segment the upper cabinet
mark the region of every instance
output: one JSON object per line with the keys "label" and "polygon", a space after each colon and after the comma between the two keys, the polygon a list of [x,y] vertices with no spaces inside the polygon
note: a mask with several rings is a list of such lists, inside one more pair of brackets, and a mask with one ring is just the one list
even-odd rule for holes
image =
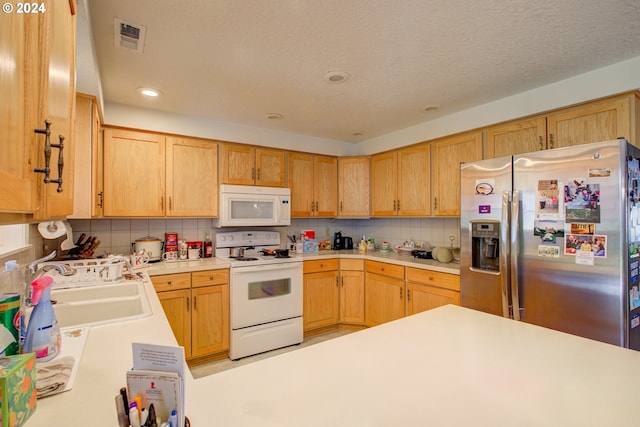
{"label": "upper cabinet", "polygon": [[107,128],[104,132],[104,216],[147,217],[168,216],[188,217],[195,216],[209,217],[218,215],[217,194],[217,161],[218,145],[214,142],[166,136],[158,134]]}
{"label": "upper cabinet", "polygon": [[95,97],[77,93],[76,100],[76,106],[74,140],[74,161],[76,166],[74,170],[74,205],[73,214],[68,218],[90,218],[102,216],[102,140],[101,125],[97,102]]}
{"label": "upper cabinet", "polygon": [[482,160],[482,132],[473,132],[451,137],[443,138],[433,142],[433,168],[434,214],[440,216],[460,216],[460,163]]}
{"label": "upper cabinet", "polygon": [[425,216],[430,214],[430,145],[427,143],[375,155],[371,157],[372,171],[372,216]]}
{"label": "upper cabinet", "polygon": [[[73,212],[73,118],[75,95],[75,1],[45,1],[39,3],[44,13],[22,14],[2,14],[0,20],[0,54],[5,64],[12,63],[12,67],[0,67],[0,91],[2,98],[0,112],[2,144],[0,151],[0,209],[2,222],[17,222],[62,217]],[[45,171],[48,167],[49,183],[45,183]],[[34,169],[43,170],[35,173]]]}
{"label": "upper cabinet", "polygon": [[370,214],[370,157],[340,157],[338,160],[338,216],[343,217],[368,217]]}
{"label": "upper cabinet", "polygon": [[285,187],[285,151],[281,150],[260,148],[245,145],[224,143],[222,146],[222,158],[221,165],[222,175],[221,182],[224,184],[251,185],[281,187]]}
{"label": "upper cabinet", "polygon": [[297,153],[288,153],[288,184],[291,189],[291,217],[337,217],[338,172],[337,158],[328,156],[320,156]]}
{"label": "upper cabinet", "polygon": [[205,141],[174,137],[167,137],[166,156],[166,195],[168,202],[166,216],[189,217],[210,217],[218,215],[218,144],[209,141]]}
{"label": "upper cabinet", "polygon": [[591,143],[624,137],[634,144],[638,144],[640,139],[637,124],[640,120],[640,102],[636,92],[633,92],[588,103],[584,105],[564,109],[551,113],[522,121],[512,122],[488,128],[486,132],[486,150],[487,158],[498,157],[548,149]]}

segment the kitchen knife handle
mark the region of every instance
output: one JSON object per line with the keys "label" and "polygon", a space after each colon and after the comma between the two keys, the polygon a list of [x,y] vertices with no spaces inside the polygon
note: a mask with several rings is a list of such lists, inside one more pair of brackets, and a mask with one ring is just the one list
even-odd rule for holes
{"label": "kitchen knife handle", "polygon": [[543,150],[543,137],[541,134],[539,137],[539,150]]}
{"label": "kitchen knife handle", "polygon": [[549,134],[549,147],[550,149],[554,148],[554,138],[553,134]]}

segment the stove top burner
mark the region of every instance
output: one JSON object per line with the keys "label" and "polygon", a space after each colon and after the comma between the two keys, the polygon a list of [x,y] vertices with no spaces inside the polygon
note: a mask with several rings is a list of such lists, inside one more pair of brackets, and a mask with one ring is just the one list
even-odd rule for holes
{"label": "stove top burner", "polygon": [[236,261],[257,261],[258,259],[259,258],[251,257],[229,257]]}

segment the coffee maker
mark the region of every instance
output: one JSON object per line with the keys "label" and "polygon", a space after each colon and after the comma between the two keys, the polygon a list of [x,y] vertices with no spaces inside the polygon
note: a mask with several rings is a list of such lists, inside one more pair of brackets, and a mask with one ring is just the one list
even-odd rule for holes
{"label": "coffee maker", "polygon": [[344,249],[344,242],[341,231],[334,233],[334,236],[332,248],[334,250],[340,250]]}

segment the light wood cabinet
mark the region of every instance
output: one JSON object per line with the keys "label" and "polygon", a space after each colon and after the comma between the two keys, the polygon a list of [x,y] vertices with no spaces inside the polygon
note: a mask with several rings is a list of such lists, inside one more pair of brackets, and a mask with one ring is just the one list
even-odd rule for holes
{"label": "light wood cabinet", "polygon": [[434,213],[438,216],[460,216],[460,163],[482,160],[482,132],[473,132],[440,139],[433,142],[433,171]]}
{"label": "light wood cabinet", "polygon": [[[73,121],[75,94],[75,1],[48,1],[40,2],[46,12],[30,14],[2,14],[0,22],[0,55],[5,66],[0,67],[0,90],[3,107],[0,111],[2,145],[0,155],[0,222],[7,223],[63,217],[72,213],[74,192]],[[33,169],[45,169],[45,135],[34,130],[46,130],[45,120],[50,121],[50,141],[52,145],[49,163],[51,180],[62,178],[62,184],[44,182],[45,175]],[[59,154],[62,150],[63,175],[59,176]],[[62,142],[63,149],[54,146]]]}
{"label": "light wood cabinet", "polygon": [[610,140],[623,137],[638,145],[637,136],[637,129],[634,133],[632,123],[636,122],[632,118],[632,111],[637,109],[637,95],[628,95],[623,97],[606,101],[598,102],[577,108],[558,111],[547,116],[547,148],[557,148]]}
{"label": "light wood cabinet", "polygon": [[338,160],[338,199],[339,205],[338,216],[343,217],[368,217],[370,214],[370,157],[340,157]]}
{"label": "light wood cabinet", "polygon": [[486,158],[492,158],[513,155],[541,150],[546,148],[546,117],[542,117],[488,129],[486,133]]}
{"label": "light wood cabinet", "polygon": [[383,323],[401,318],[405,316],[405,290],[404,267],[397,265],[367,260],[365,260],[365,322],[367,326],[375,326]]}
{"label": "light wood cabinet", "polygon": [[338,259],[327,259],[325,260],[304,261],[303,304],[303,327],[305,331],[321,327],[333,325],[337,324],[339,319],[339,300]]}
{"label": "light wood cabinet", "polygon": [[285,151],[281,150],[267,149],[238,144],[232,144],[224,143],[222,146],[222,159],[221,163],[222,175],[221,180],[223,184],[249,185],[285,187]]}
{"label": "light wood cabinet", "polygon": [[340,299],[339,319],[340,323],[359,324],[364,324],[365,320],[365,295],[364,272],[364,260],[358,259],[340,259]]}
{"label": "light wood cabinet", "polygon": [[104,216],[139,217],[141,216],[154,217],[165,216],[165,136],[158,134],[117,129],[105,128],[104,133]]}
{"label": "light wood cabinet", "polygon": [[640,139],[639,134],[640,130],[637,125],[640,120],[640,99],[636,91],[608,98],[587,103],[579,106],[562,109],[554,112],[520,121],[511,122],[488,128],[486,132],[486,157],[490,158],[556,148],[609,140],[624,137],[636,145]]}
{"label": "light wood cabinet", "polygon": [[74,205],[73,214],[68,217],[74,219],[98,217],[102,216],[102,143],[101,124],[97,101],[92,95],[76,94],[76,107],[74,141],[75,162],[74,175]]}
{"label": "light wood cabinet", "polygon": [[217,156],[218,148],[216,142],[185,138],[169,137],[159,134],[108,128],[104,130],[104,216],[145,217],[176,216],[185,217],[209,217],[218,215],[217,180]]}
{"label": "light wood cabinet", "polygon": [[218,178],[217,174],[218,154],[218,145],[213,142],[174,137],[167,137],[166,146],[166,180],[167,184],[166,193],[168,204],[166,212],[167,216],[188,217],[218,216]]}
{"label": "light wood cabinet", "polygon": [[410,315],[448,304],[460,305],[460,283],[459,276],[445,273],[408,267],[406,267],[407,291],[407,307],[406,314]]}
{"label": "light wood cabinet", "polygon": [[431,179],[430,162],[430,145],[427,143],[375,155],[371,157],[372,173],[371,183],[372,201],[372,216],[425,216],[430,214],[430,183]]}
{"label": "light wood cabinet", "polygon": [[229,273],[228,269],[223,269],[155,276],[151,278],[166,316],[178,343],[185,348],[185,357],[193,359],[218,353],[228,350],[230,330],[229,315]]}
{"label": "light wood cabinet", "polygon": [[309,155],[300,153],[288,153],[288,184],[291,189],[291,217],[335,217],[337,213],[337,200],[338,182],[337,157]]}

